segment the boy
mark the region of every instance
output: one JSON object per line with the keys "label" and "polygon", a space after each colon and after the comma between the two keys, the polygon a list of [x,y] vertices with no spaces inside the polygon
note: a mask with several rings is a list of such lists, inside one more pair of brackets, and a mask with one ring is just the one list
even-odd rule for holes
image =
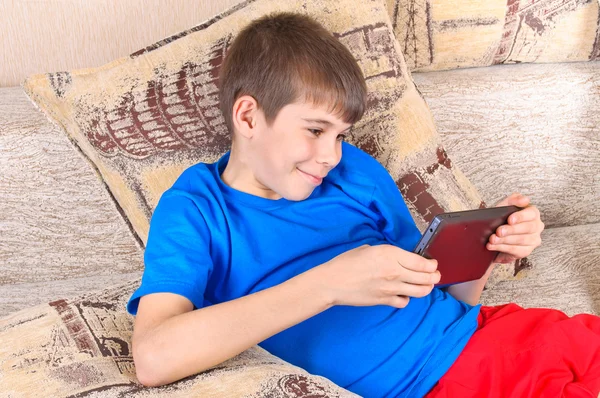
{"label": "boy", "polygon": [[[571,390],[596,394],[600,388],[600,321],[591,315],[568,318],[558,311],[532,310],[532,315],[516,306],[482,307],[477,303],[487,277],[441,290],[432,286],[441,279],[434,260],[427,260],[411,252],[421,236],[395,184],[383,166],[364,152],[342,142],[345,133],[363,116],[366,104],[366,86],[360,69],[346,48],[320,25],[304,15],[280,14],[261,18],[244,29],[233,42],[220,71],[220,98],[222,111],[232,136],[231,150],[216,163],[190,166],[161,198],[154,212],[145,254],[145,271],[140,288],[131,297],[127,310],[136,315],[133,339],[133,353],[139,382],[149,386],[162,385],[205,370],[257,344],[281,358],[363,396],[489,396],[500,391],[511,396],[533,395],[537,388],[550,396]],[[496,261],[506,262],[525,257],[539,244],[543,223],[528,199],[515,193],[498,204],[524,207],[490,238],[489,249],[501,251]],[[535,332],[543,344],[541,353],[527,337],[536,324],[553,331],[565,322],[573,339],[586,338],[586,346],[558,347],[567,354],[551,358],[553,366],[534,366],[538,379],[517,383],[513,378],[525,376],[548,347],[555,356],[553,340],[564,337]],[[508,364],[520,372],[513,374],[503,368]],[[524,358],[521,365],[515,365],[516,358]],[[468,384],[472,378],[480,385]]]}

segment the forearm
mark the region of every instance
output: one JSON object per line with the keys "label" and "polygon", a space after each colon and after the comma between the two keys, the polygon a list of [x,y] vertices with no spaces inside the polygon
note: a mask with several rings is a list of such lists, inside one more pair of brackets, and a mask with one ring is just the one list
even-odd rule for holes
{"label": "forearm", "polygon": [[450,286],[447,290],[450,295],[459,300],[471,305],[476,305],[479,301],[481,294],[490,275],[494,267],[493,263],[488,269],[483,277],[477,280],[462,283]]}
{"label": "forearm", "polygon": [[232,357],[275,334],[303,321],[331,307],[331,302],[320,289],[313,269],[274,287],[234,300],[178,315],[167,320],[145,335],[137,350],[144,353],[140,355],[138,374],[145,374],[146,385],[163,385],[203,371]]}

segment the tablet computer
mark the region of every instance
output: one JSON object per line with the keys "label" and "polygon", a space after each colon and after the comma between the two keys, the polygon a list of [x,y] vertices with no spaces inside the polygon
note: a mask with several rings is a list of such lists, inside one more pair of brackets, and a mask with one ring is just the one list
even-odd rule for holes
{"label": "tablet computer", "polygon": [[438,269],[441,274],[441,281],[435,286],[442,287],[454,284],[478,279],[483,276],[494,259],[498,252],[487,249],[486,245],[490,237],[500,225],[507,224],[508,216],[521,208],[514,206],[503,206],[481,209],[444,213],[438,215],[433,219],[414,250],[415,253],[429,259],[434,259],[438,261]]}

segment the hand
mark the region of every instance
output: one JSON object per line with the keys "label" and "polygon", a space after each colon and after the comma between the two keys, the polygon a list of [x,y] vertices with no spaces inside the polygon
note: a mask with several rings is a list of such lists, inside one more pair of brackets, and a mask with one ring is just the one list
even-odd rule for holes
{"label": "hand", "polygon": [[523,208],[523,209],[511,214],[508,220],[508,224],[501,225],[490,238],[487,247],[489,250],[500,251],[493,262],[498,263],[509,263],[521,258],[528,256],[537,247],[541,245],[541,233],[544,229],[544,224],[541,220],[539,210],[534,206],[529,205],[530,199],[518,193],[514,193],[496,204],[495,207],[514,205]]}
{"label": "hand", "polygon": [[408,303],[410,297],[424,297],[432,291],[434,284],[439,282],[440,274],[437,270],[437,261],[425,258],[392,245],[381,245],[375,246],[363,245],[340,255],[320,266],[318,281],[323,283],[329,294],[334,305],[350,305],[357,306],[388,305],[403,309]]}

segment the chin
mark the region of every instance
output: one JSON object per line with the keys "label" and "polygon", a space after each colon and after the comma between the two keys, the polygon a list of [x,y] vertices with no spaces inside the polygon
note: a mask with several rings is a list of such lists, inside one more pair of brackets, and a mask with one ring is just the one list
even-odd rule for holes
{"label": "chin", "polygon": [[308,191],[302,191],[298,190],[296,191],[288,192],[284,195],[281,195],[286,199],[292,201],[301,201],[306,199],[312,194],[312,190]]}

